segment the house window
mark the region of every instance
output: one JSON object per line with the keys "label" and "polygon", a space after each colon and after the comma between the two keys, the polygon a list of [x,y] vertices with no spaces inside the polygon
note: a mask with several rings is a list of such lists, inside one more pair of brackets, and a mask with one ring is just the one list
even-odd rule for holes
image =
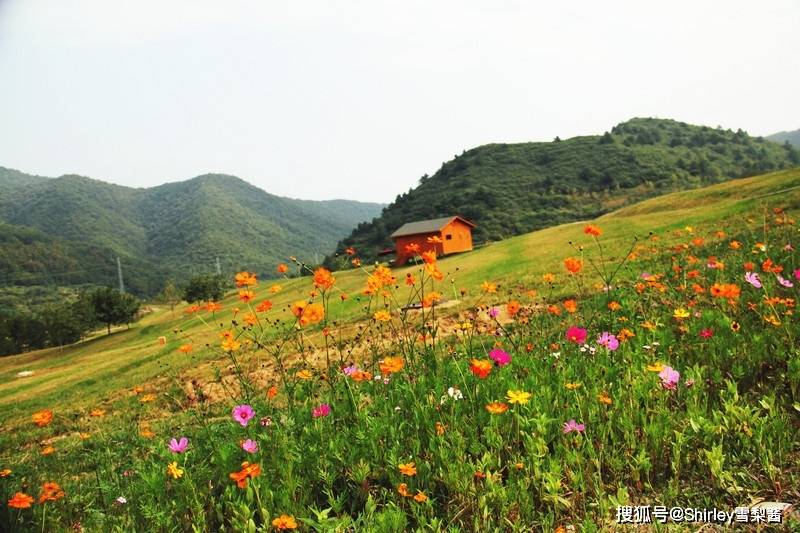
{"label": "house window", "polygon": [[451,234],[447,234],[446,236],[446,240],[452,240],[452,236]]}

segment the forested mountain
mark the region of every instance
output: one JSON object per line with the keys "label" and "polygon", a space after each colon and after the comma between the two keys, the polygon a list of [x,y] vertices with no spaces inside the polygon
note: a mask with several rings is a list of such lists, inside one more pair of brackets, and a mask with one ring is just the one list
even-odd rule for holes
{"label": "forested mountain", "polygon": [[291,255],[310,262],[318,262],[359,222],[370,219],[380,212],[382,205],[342,200],[320,202],[290,199],[271,195],[234,176],[211,174],[184,181],[146,189],[125,187],[74,175],[51,179],[0,168],[0,286],[54,284],[108,284],[116,281],[116,256],[121,259],[127,289],[141,295],[153,295],[162,288],[167,278],[183,281],[193,274],[214,272],[217,256],[225,273],[244,267],[265,275],[274,274],[275,265]]}
{"label": "forested mountain", "polygon": [[[604,135],[576,137],[568,140],[511,144],[491,144],[468,150],[446,163],[432,176],[422,176],[418,186],[399,196],[374,220],[359,224],[348,238],[342,240],[337,248],[339,255],[348,246],[354,246],[363,258],[371,259],[377,250],[392,245],[389,235],[406,222],[459,214],[478,224],[474,232],[475,241],[495,240],[570,221],[592,218],[627,204],[666,193],[799,165],[800,155],[795,149],[752,137],[745,132],[691,125],[672,120],[636,118],[618,125]],[[331,266],[341,265],[341,261],[329,256],[326,261]]]}
{"label": "forested mountain", "polygon": [[782,144],[787,142],[796,148],[800,149],[800,129],[792,131],[786,131],[780,132],[767,136],[766,138],[774,142]]}

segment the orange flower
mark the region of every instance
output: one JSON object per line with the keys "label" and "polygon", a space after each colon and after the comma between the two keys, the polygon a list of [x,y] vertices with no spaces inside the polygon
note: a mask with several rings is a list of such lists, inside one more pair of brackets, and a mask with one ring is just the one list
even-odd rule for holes
{"label": "orange flower", "polygon": [[543,281],[547,283],[553,283],[555,280],[555,275],[551,273],[547,273],[542,276]]}
{"label": "orange flower", "polygon": [[419,244],[415,243],[411,243],[411,244],[406,245],[404,249],[406,253],[411,254],[415,254],[419,253],[420,249],[420,248]]}
{"label": "orange flower", "polygon": [[407,286],[411,286],[415,285],[416,281],[412,273],[407,273],[405,283]]}
{"label": "orange flower", "polygon": [[741,244],[739,241],[733,240],[729,243],[729,247],[734,250],[737,250],[741,248]]}
{"label": "orange flower", "polygon": [[432,307],[433,305],[441,300],[441,294],[437,292],[431,292],[426,294],[421,303],[424,308]]}
{"label": "orange flower", "polygon": [[414,476],[417,472],[414,461],[409,463],[404,463],[398,464],[398,469],[401,474],[408,476]]}
{"label": "orange flower", "polygon": [[97,408],[99,409],[94,409],[90,412],[90,416],[93,417],[104,417],[106,413],[105,410],[101,409]]}
{"label": "orange flower", "polygon": [[198,312],[201,310],[201,306],[196,304],[194,304],[189,306],[183,311],[187,314],[193,314]]}
{"label": "orange flower", "polygon": [[243,271],[245,272],[240,272],[235,275],[235,283],[237,287],[251,286],[255,286],[257,283],[256,274]]}
{"label": "orange flower", "polygon": [[52,422],[53,416],[53,411],[49,409],[45,409],[32,414],[32,420],[36,426],[40,427],[44,427],[48,425]]}
{"label": "orange flower", "polygon": [[299,318],[303,313],[304,310],[308,304],[305,300],[298,300],[291,304],[290,309],[293,315]]}
{"label": "orange flower", "polygon": [[618,340],[621,342],[625,342],[626,340],[630,338],[635,337],[635,335],[630,329],[624,328],[616,335]]}
{"label": "orange flower", "polygon": [[272,309],[273,305],[271,301],[269,300],[264,300],[256,307],[256,311],[259,312],[266,312]]}
{"label": "orange flower", "polygon": [[41,450],[41,455],[46,456],[55,453],[56,449],[52,446],[47,446]]}
{"label": "orange flower", "polygon": [[519,302],[515,300],[511,300],[506,306],[506,309],[509,314],[509,315],[513,316],[517,314],[520,310],[521,306]]}
{"label": "orange flower", "polygon": [[711,295],[715,297],[725,298],[731,301],[738,299],[740,296],[740,289],[737,285],[733,284],[723,284],[715,283],[710,290]]}
{"label": "orange flower", "polygon": [[568,299],[563,302],[563,305],[566,311],[571,314],[576,312],[577,310],[577,302],[573,299]]}
{"label": "orange flower", "polygon": [[255,296],[255,293],[251,290],[243,289],[239,291],[238,296],[241,301],[247,303],[253,300]]}
{"label": "orange flower", "polygon": [[272,399],[277,396],[278,392],[278,388],[277,387],[273,385],[268,389],[267,394],[268,399]]}
{"label": "orange flower", "polygon": [[236,482],[239,488],[246,488],[248,479],[253,479],[261,474],[261,469],[259,464],[252,464],[246,461],[242,463],[242,469],[238,472],[231,473],[229,477]]}
{"label": "orange flower", "polygon": [[7,469],[0,470],[0,478],[4,478],[9,476],[12,474],[12,470],[5,468]]}
{"label": "orange flower", "polygon": [[279,285],[277,284],[270,286],[270,292],[274,294],[275,294],[281,291],[282,289],[283,288]]}
{"label": "orange flower", "polygon": [[154,437],[155,437],[155,433],[153,431],[148,428],[141,428],[138,434],[144,438],[150,439]]}
{"label": "orange flower", "polygon": [[300,325],[306,325],[310,323],[317,323],[324,319],[325,313],[324,306],[319,303],[311,303],[304,309],[300,321]]}
{"label": "orange flower", "polygon": [[221,310],[222,308],[221,304],[220,304],[216,302],[207,302],[205,308],[207,312],[215,312]]}
{"label": "orange flower", "polygon": [[408,497],[412,495],[408,492],[407,484],[405,483],[400,483],[397,489],[399,494],[404,497]]}
{"label": "orange flower", "polygon": [[345,254],[351,256],[356,254],[357,253],[355,248],[351,247],[347,247],[345,250]]}
{"label": "orange flower", "polygon": [[444,278],[444,274],[439,270],[435,264],[426,264],[425,269],[432,278],[437,281],[442,281]]}
{"label": "orange flower", "polygon": [[496,284],[488,282],[489,281],[484,281],[481,285],[481,290],[487,293],[495,293],[497,292],[497,288]]}
{"label": "orange flower", "polygon": [[431,250],[424,252],[420,255],[425,263],[430,265],[436,263],[436,259],[437,259],[435,250]]}
{"label": "orange flower", "polygon": [[46,501],[56,501],[64,497],[65,494],[61,487],[55,482],[45,482],[42,486],[41,494],[38,501],[40,504]]}
{"label": "orange flower", "polygon": [[361,266],[362,264],[362,263],[361,259],[357,258],[353,258],[355,259],[352,259],[351,264],[356,268]]}
{"label": "orange flower", "polygon": [[547,309],[548,313],[549,313],[555,316],[560,316],[561,314],[561,310],[556,305],[550,304]]}
{"label": "orange flower", "polygon": [[443,242],[441,238],[439,236],[435,235],[431,237],[428,237],[426,240],[428,244],[440,244]]}
{"label": "orange flower", "polygon": [[572,274],[576,274],[582,270],[583,264],[581,260],[577,258],[571,257],[567,257],[569,258],[564,259],[564,265],[567,271]]}
{"label": "orange flower", "polygon": [[8,507],[17,509],[21,509],[30,508],[34,500],[31,496],[21,492],[16,492],[12,498],[8,502]]}
{"label": "orange flower", "polygon": [[307,380],[311,379],[313,374],[309,371],[311,370],[304,369],[297,372],[296,372],[295,376],[300,379]]}
{"label": "orange flower", "polygon": [[297,529],[298,525],[294,517],[286,514],[282,514],[282,515],[272,520],[272,526],[279,530]]}
{"label": "orange flower", "polygon": [[287,264],[281,263],[277,265],[277,269],[276,269],[278,273],[283,274],[287,272],[288,272],[288,266],[286,265]]}
{"label": "orange flower", "polygon": [[426,495],[422,491],[418,491],[416,495],[414,496],[414,500],[419,503],[425,502],[428,499]]}
{"label": "orange flower", "polygon": [[616,301],[612,301],[607,304],[608,309],[612,311],[616,311],[620,309],[621,309],[622,306],[617,302]]}
{"label": "orange flower", "polygon": [[601,235],[602,234],[602,230],[598,226],[591,224],[585,226],[583,231],[585,234],[597,237]]}
{"label": "orange flower", "polygon": [[470,365],[470,369],[473,374],[478,377],[482,379],[486,378],[492,370],[493,366],[491,361],[483,359],[472,359]]}
{"label": "orange flower", "polygon": [[494,414],[502,414],[508,410],[508,404],[501,402],[492,402],[487,404],[486,404],[485,408],[489,413]]}
{"label": "orange flower", "polygon": [[187,354],[191,352],[193,349],[193,345],[189,343],[188,344],[184,344],[179,347],[178,350],[179,352]]}
{"label": "orange flower", "polygon": [[607,405],[611,405],[612,404],[612,400],[609,395],[605,392],[601,392],[597,397],[598,401],[603,404]]}
{"label": "orange flower", "polygon": [[404,366],[404,361],[402,357],[386,357],[381,361],[379,366],[382,373],[385,374],[390,374],[401,371]]}
{"label": "orange flower", "polygon": [[254,313],[246,313],[243,317],[243,321],[249,326],[254,326],[258,323],[258,319]]}
{"label": "orange flower", "polygon": [[446,425],[442,424],[441,422],[437,421],[435,425],[436,434],[440,436],[444,434],[446,430]]}
{"label": "orange flower", "polygon": [[320,267],[314,271],[313,278],[314,287],[324,290],[331,288],[335,282],[335,278],[330,271],[323,267]]}
{"label": "orange flower", "polygon": [[351,379],[357,382],[368,381],[372,379],[373,375],[369,372],[361,370],[357,370],[350,375]]}

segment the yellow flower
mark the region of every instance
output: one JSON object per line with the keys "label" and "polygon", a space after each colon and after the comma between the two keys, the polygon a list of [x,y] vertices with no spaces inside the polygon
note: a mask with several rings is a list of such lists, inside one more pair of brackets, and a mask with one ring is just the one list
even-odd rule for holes
{"label": "yellow flower", "polygon": [[279,530],[293,529],[297,529],[298,525],[294,517],[289,515],[284,514],[272,520],[272,526]]}
{"label": "yellow flower", "polygon": [[674,310],[673,317],[680,320],[681,319],[687,318],[690,316],[690,312],[684,308],[681,307]]}
{"label": "yellow flower", "polygon": [[297,378],[305,380],[309,380],[312,378],[312,374],[309,370],[305,369],[298,371],[295,375]]}
{"label": "yellow flower", "polygon": [[482,290],[487,293],[496,293],[497,289],[496,284],[488,282],[489,281],[484,281],[481,285],[481,290]]}
{"label": "yellow flower", "polygon": [[648,320],[643,323],[642,322],[642,327],[646,329],[651,331],[656,329],[657,327],[654,323]]}
{"label": "yellow flower", "polygon": [[598,401],[603,404],[607,405],[611,405],[612,404],[612,400],[610,396],[605,392],[601,392],[597,397]]}
{"label": "yellow flower", "polygon": [[509,403],[514,404],[524,404],[528,403],[532,395],[530,392],[528,392],[517,390],[508,390],[506,396]]}
{"label": "yellow flower", "polygon": [[184,473],[184,470],[177,466],[177,462],[174,461],[167,466],[167,470],[168,474],[172,476],[175,479],[182,477]]}
{"label": "yellow flower", "polygon": [[373,318],[377,321],[386,322],[390,320],[391,320],[391,316],[389,312],[385,310],[380,310],[376,312],[375,312],[373,316]]}
{"label": "yellow flower", "polygon": [[571,390],[575,390],[581,387],[583,385],[580,383],[566,383],[565,386],[566,389]]}
{"label": "yellow flower", "polygon": [[660,372],[662,371],[664,367],[663,363],[659,362],[657,362],[653,364],[650,364],[647,366],[647,370],[653,372]]}
{"label": "yellow flower", "polygon": [[148,403],[153,401],[157,399],[155,394],[145,394],[147,395],[143,395],[140,399],[140,403]]}
{"label": "yellow flower", "polygon": [[270,292],[274,294],[275,294],[281,291],[282,289],[283,288],[279,285],[277,284],[270,286]]}
{"label": "yellow flower", "polygon": [[235,351],[239,349],[241,345],[241,343],[232,338],[227,338],[221,343],[221,347],[223,351],[230,352]]}

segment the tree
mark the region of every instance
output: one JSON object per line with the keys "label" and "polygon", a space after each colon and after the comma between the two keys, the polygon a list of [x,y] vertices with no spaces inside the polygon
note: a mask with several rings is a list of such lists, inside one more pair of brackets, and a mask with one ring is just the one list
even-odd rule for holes
{"label": "tree", "polygon": [[181,301],[183,296],[178,288],[172,280],[167,280],[158,300],[170,306],[171,311],[174,311],[175,305]]}
{"label": "tree", "polygon": [[92,321],[79,307],[83,302],[79,301],[71,304],[60,303],[47,305],[41,310],[41,318],[49,346],[61,346],[76,342],[81,339],[93,325]]}
{"label": "tree", "polygon": [[91,293],[90,300],[94,311],[94,315],[98,322],[105,324],[109,335],[111,325],[124,324],[128,324],[133,321],[140,307],[140,303],[138,299],[127,293],[122,293],[116,289],[108,287],[103,287],[97,289]]}
{"label": "tree", "polygon": [[224,294],[225,284],[225,278],[215,275],[200,275],[192,278],[184,290],[183,299],[190,303],[205,301],[213,301],[221,299]]}

